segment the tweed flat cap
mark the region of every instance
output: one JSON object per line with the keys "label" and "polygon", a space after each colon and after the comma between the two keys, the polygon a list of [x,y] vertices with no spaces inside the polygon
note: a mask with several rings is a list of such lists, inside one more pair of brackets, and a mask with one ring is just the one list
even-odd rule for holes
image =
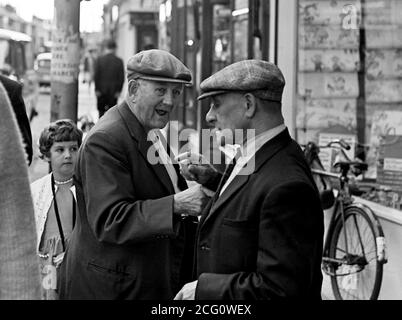
{"label": "tweed flat cap", "polygon": [[162,50],[153,49],[142,51],[136,54],[129,59],[127,65],[127,77],[129,80],[142,78],[140,79],[167,82],[182,83],[187,85],[191,85],[192,76],[190,71],[178,58],[166,51]]}
{"label": "tweed flat cap", "polygon": [[281,102],[282,95],[285,84],[285,80],[282,73],[278,67],[272,63],[261,60],[244,60],[230,65],[217,72],[202,82],[200,86],[201,94],[198,98],[199,100],[216,95],[237,91],[251,92],[261,99]]}

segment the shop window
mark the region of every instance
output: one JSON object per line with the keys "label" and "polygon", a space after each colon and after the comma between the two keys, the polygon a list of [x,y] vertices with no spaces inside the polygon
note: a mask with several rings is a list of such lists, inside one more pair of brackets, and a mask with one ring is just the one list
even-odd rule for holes
{"label": "shop window", "polygon": [[215,5],[213,8],[213,19],[214,23],[213,32],[213,74],[231,63],[231,45],[230,41],[231,35],[231,11],[229,5]]}
{"label": "shop window", "polygon": [[234,37],[233,40],[234,45],[233,52],[233,62],[244,60],[248,58],[248,40],[249,10],[249,4],[247,0],[235,0],[234,3],[234,9],[232,13]]}
{"label": "shop window", "polygon": [[[326,0],[298,0],[298,56],[297,79],[297,102],[296,119],[297,139],[301,144],[310,141],[320,142],[331,137],[343,137],[354,145],[351,157],[359,157],[369,164],[369,169],[363,177],[393,191],[387,197],[371,199],[387,206],[402,210],[402,44],[402,1],[394,0],[385,1],[375,0],[342,0],[338,1]],[[327,169],[331,169],[331,161],[326,161]]]}

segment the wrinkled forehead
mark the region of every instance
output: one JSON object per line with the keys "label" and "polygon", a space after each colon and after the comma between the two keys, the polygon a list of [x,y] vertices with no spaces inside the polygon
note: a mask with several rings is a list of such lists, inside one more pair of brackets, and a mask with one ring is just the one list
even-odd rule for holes
{"label": "wrinkled forehead", "polygon": [[212,104],[221,103],[225,101],[233,99],[237,100],[242,96],[246,93],[245,92],[235,91],[231,92],[227,92],[211,96],[210,101]]}
{"label": "wrinkled forehead", "polygon": [[177,89],[181,90],[184,88],[184,84],[171,82],[162,81],[158,81],[150,80],[140,79],[141,81],[149,83],[151,86],[156,87],[163,87],[173,89]]}

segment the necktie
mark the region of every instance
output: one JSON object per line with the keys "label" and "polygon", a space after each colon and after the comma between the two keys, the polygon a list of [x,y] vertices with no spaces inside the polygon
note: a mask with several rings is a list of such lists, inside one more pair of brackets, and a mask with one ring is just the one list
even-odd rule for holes
{"label": "necktie", "polygon": [[162,143],[161,139],[163,139],[164,141],[162,134],[160,137],[159,132],[155,130],[150,132],[150,136],[153,143],[158,153],[158,155],[167,172],[169,176],[173,186],[176,193],[180,192],[180,188],[178,186],[178,177],[176,173],[175,169],[170,158],[165,149],[164,145],[168,146],[167,145],[166,143]]}
{"label": "necktie", "polygon": [[219,197],[221,191],[226,182],[230,176],[236,164],[237,157],[236,157],[232,159],[231,163],[228,164],[219,183],[218,187],[213,198],[211,207],[213,206]]}

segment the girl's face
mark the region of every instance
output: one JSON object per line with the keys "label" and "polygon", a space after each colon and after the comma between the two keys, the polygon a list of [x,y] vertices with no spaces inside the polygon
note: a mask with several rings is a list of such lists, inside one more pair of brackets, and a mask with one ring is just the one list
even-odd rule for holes
{"label": "girl's face", "polygon": [[64,180],[69,179],[73,176],[74,170],[75,165],[77,160],[78,150],[79,149],[77,141],[68,141],[64,142],[54,142],[50,150],[50,157],[45,157],[46,161],[50,162],[55,179],[60,180]]}

